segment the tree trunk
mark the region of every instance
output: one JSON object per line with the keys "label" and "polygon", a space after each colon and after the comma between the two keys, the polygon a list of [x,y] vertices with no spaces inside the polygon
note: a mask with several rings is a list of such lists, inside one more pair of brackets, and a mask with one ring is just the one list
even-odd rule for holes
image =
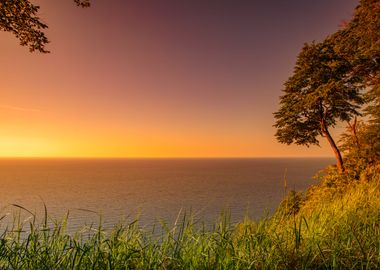
{"label": "tree trunk", "polygon": [[361,153],[361,147],[357,134],[357,118],[356,115],[352,124],[348,121],[348,124],[353,138],[357,147],[359,153]]}
{"label": "tree trunk", "polygon": [[337,163],[338,170],[341,175],[343,173],[345,169],[343,164],[343,160],[340,152],[331,135],[328,130],[327,126],[326,126],[324,121],[322,119],[321,123],[321,127],[322,133],[327,139],[334,153]]}

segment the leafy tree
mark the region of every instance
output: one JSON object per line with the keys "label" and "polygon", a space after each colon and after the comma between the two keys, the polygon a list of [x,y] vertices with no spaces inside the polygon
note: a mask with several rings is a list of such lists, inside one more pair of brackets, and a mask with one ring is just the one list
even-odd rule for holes
{"label": "leafy tree", "polygon": [[363,88],[368,90],[366,95],[369,105],[366,111],[373,119],[380,123],[380,0],[361,0],[359,5],[356,7],[353,19],[342,29],[334,34],[335,44],[335,50],[346,59],[351,62],[352,68],[349,72],[360,78],[360,82]]}
{"label": "leafy tree", "polygon": [[358,152],[355,146],[355,137],[346,135],[343,139],[345,147],[349,153],[347,159],[356,155],[353,153],[360,153],[361,158],[365,158],[366,162],[370,164],[378,162],[380,158],[380,0],[361,0],[355,11],[353,19],[342,29],[336,32],[333,36],[335,40],[335,48],[339,54],[350,62],[352,67],[347,75],[353,75],[359,77],[358,81],[362,88],[367,90],[365,95],[367,105],[364,110],[368,118],[368,123],[361,123],[361,125],[349,125],[351,136],[355,131],[361,136],[357,136],[361,141],[361,147]]}
{"label": "leafy tree", "polygon": [[369,87],[380,84],[380,79],[379,69],[380,65],[380,0],[361,0],[354,13],[353,19],[342,29],[333,34],[333,38],[335,39],[335,49],[344,58],[351,62],[352,66],[351,73],[361,78],[361,82],[364,86]]}
{"label": "leafy tree", "polygon": [[277,128],[276,137],[279,142],[289,144],[295,143],[301,145],[319,145],[318,136],[325,137],[329,143],[335,155],[339,172],[342,173],[344,169],[342,156],[335,142],[330,133],[329,128],[335,126],[338,121],[348,121],[353,117],[360,114],[358,110],[363,101],[360,89],[357,85],[359,77],[351,75],[347,76],[352,67],[351,63],[335,52],[334,47],[334,39],[326,39],[323,43],[317,43],[305,44],[305,45],[298,56],[293,76],[290,77],[285,84],[284,94],[280,98],[280,109],[274,113],[276,120],[275,127]]}
{"label": "leafy tree", "polygon": [[[367,165],[378,163],[380,158],[380,32],[380,0],[361,0],[356,8],[352,20],[346,23],[344,27],[325,39],[322,43],[305,45],[298,58],[294,74],[285,84],[285,93],[280,99],[281,109],[275,113],[277,131],[276,136],[280,142],[289,144],[294,143],[306,145],[318,144],[318,134],[326,137],[334,151],[339,171],[344,171],[343,161],[339,150],[329,133],[328,127],[335,125],[337,120],[348,122],[348,132],[344,134],[341,140],[341,146],[345,153],[345,158],[350,168],[355,167],[361,169]],[[366,103],[366,107],[362,110],[367,116],[368,122],[356,121],[356,115],[359,115],[360,104]],[[355,121],[350,122],[354,115]],[[362,165],[358,165],[359,158]]]}
{"label": "leafy tree", "polygon": [[[31,52],[38,51],[42,53],[48,53],[46,46],[49,42],[43,30],[48,27],[38,16],[38,11],[40,7],[31,3],[29,0],[2,0],[0,3],[0,30],[10,32],[16,36],[19,39],[22,46],[27,46]],[[90,0],[73,0],[77,5],[82,7],[86,7],[90,6]]]}
{"label": "leafy tree", "polygon": [[367,167],[372,166],[376,164],[380,157],[380,133],[373,133],[371,128],[371,124],[366,123],[355,118],[353,122],[348,124],[347,131],[343,133],[340,139],[340,148],[344,154],[345,165],[349,175],[353,176],[354,178],[359,179],[361,172],[365,170]]}

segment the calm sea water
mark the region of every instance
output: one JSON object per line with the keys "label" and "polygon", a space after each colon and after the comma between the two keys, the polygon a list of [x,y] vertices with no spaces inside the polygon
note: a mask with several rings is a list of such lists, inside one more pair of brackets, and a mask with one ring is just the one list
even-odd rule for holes
{"label": "calm sea water", "polygon": [[[272,159],[104,159],[83,160],[79,159],[0,159],[0,215],[9,214],[0,224],[4,225],[19,209],[11,204],[20,205],[41,216],[46,204],[50,217],[60,218],[69,211],[69,223],[72,230],[82,226],[98,222],[101,215],[105,227],[110,228],[121,220],[132,221],[138,216],[142,225],[149,226],[161,219],[166,220],[170,225],[180,213],[191,211],[197,218],[207,223],[215,220],[224,209],[230,211],[232,222],[237,222],[247,215],[255,219],[275,210],[284,195],[283,182],[285,171],[289,189],[304,190],[313,183],[312,176],[327,165],[333,163],[333,159],[323,158],[296,158],[286,159],[282,158]],[[29,215],[23,210],[23,217]]]}

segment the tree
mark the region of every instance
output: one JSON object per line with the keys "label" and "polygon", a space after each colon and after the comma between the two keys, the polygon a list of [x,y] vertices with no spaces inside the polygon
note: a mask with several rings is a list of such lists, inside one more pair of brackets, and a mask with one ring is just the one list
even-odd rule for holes
{"label": "tree", "polygon": [[[30,52],[38,51],[42,53],[48,53],[46,46],[49,42],[43,30],[49,27],[38,17],[38,11],[40,7],[31,3],[29,0],[2,0],[0,3],[0,30],[10,32],[16,36],[20,41],[20,45],[29,47]],[[73,0],[77,5],[83,7],[90,7],[90,0]]]}
{"label": "tree", "polygon": [[298,56],[293,76],[290,77],[285,84],[284,94],[280,98],[280,109],[274,113],[276,120],[275,126],[277,129],[275,136],[279,142],[287,144],[312,145],[319,145],[318,136],[325,137],[330,145],[336,158],[338,170],[341,174],[344,170],[344,166],[342,156],[335,142],[330,133],[329,128],[335,126],[338,121],[348,121],[353,117],[360,114],[358,110],[363,103],[363,99],[358,84],[359,78],[349,73],[352,68],[351,63],[335,52],[334,47],[335,40],[331,38],[321,43],[313,43],[305,45]]}
{"label": "tree", "polygon": [[[360,154],[365,157],[366,162],[372,164],[378,162],[380,158],[380,29],[380,0],[361,0],[355,11],[353,19],[342,29],[333,34],[335,41],[335,48],[337,52],[351,63],[352,67],[349,73],[358,77],[360,86],[366,90],[366,106],[363,110],[368,118],[368,123],[362,123],[359,132],[362,143]],[[344,138],[346,148],[350,149],[351,154],[347,157],[351,157],[355,149],[354,145],[348,148],[349,143],[353,144],[353,136],[349,141],[349,136]]]}
{"label": "tree", "polygon": [[350,72],[361,78],[361,83],[367,87],[370,87],[380,83],[379,69],[380,65],[380,0],[361,0],[359,5],[356,7],[353,18],[344,28],[333,34],[333,38],[335,41],[335,50],[344,58],[351,62],[352,66]]}
{"label": "tree", "polygon": [[[322,43],[307,45],[303,48],[298,58],[294,74],[285,84],[285,93],[280,99],[281,109],[275,113],[277,130],[276,137],[280,142],[289,144],[294,143],[306,145],[318,144],[317,136],[321,135],[327,138],[335,154],[339,171],[344,172],[343,160],[340,152],[329,132],[328,127],[333,127],[337,120],[348,122],[349,133],[344,134],[342,138],[342,148],[345,152],[347,161],[352,164],[360,158],[364,164],[376,164],[380,157],[380,30],[380,0],[361,0],[355,10],[353,18],[344,27],[325,39]],[[363,102],[367,104],[363,111],[369,119],[367,123],[357,122],[356,117]],[[351,124],[349,120],[355,115],[355,119]]]}
{"label": "tree", "polygon": [[348,174],[352,176],[356,179],[359,179],[361,172],[365,170],[367,167],[372,166],[376,164],[380,157],[380,132],[374,133],[372,132],[371,125],[355,118],[353,122],[348,124],[347,131],[341,135],[339,142],[340,144],[340,148],[344,154],[344,159],[346,168]]}

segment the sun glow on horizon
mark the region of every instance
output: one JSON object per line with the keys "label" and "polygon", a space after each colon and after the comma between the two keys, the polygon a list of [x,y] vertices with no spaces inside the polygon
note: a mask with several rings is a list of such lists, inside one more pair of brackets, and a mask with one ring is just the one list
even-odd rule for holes
{"label": "sun glow on horizon", "polygon": [[[5,158],[18,157],[67,158],[224,158],[277,157],[299,157],[308,156],[321,157],[328,156],[324,148],[314,148],[312,155],[307,147],[280,145],[274,138],[274,128],[270,133],[266,131],[257,134],[254,126],[237,126],[230,130],[223,130],[224,123],[229,120],[214,122],[209,118],[195,115],[191,117],[192,126],[182,125],[183,118],[175,114],[170,118],[165,114],[166,119],[158,113],[151,119],[133,112],[135,117],[120,124],[112,115],[100,114],[96,117],[92,115],[81,115],[79,119],[75,114],[63,113],[65,108],[53,107],[42,110],[30,110],[33,104],[22,104],[24,106],[0,108],[0,124],[3,134],[0,138],[0,157]],[[155,120],[162,118],[161,123]],[[230,127],[237,125],[231,122]],[[248,116],[246,121],[250,121]]]}
{"label": "sun glow on horizon", "polygon": [[283,83],[291,73],[297,54],[304,41],[317,40],[336,30],[337,26],[356,5],[356,1],[320,1],[279,4],[269,1],[244,1],[240,3],[221,1],[217,6],[206,1],[166,3],[131,1],[99,1],[86,10],[77,8],[71,1],[58,1],[38,0],[40,18],[50,26],[46,33],[51,41],[48,45],[51,54],[29,53],[11,33],[0,32],[0,49],[2,53],[0,101],[0,157],[78,157],[113,158],[230,157],[321,157],[331,155],[331,149],[321,140],[321,148],[283,145],[276,142],[273,113],[277,109]]}

